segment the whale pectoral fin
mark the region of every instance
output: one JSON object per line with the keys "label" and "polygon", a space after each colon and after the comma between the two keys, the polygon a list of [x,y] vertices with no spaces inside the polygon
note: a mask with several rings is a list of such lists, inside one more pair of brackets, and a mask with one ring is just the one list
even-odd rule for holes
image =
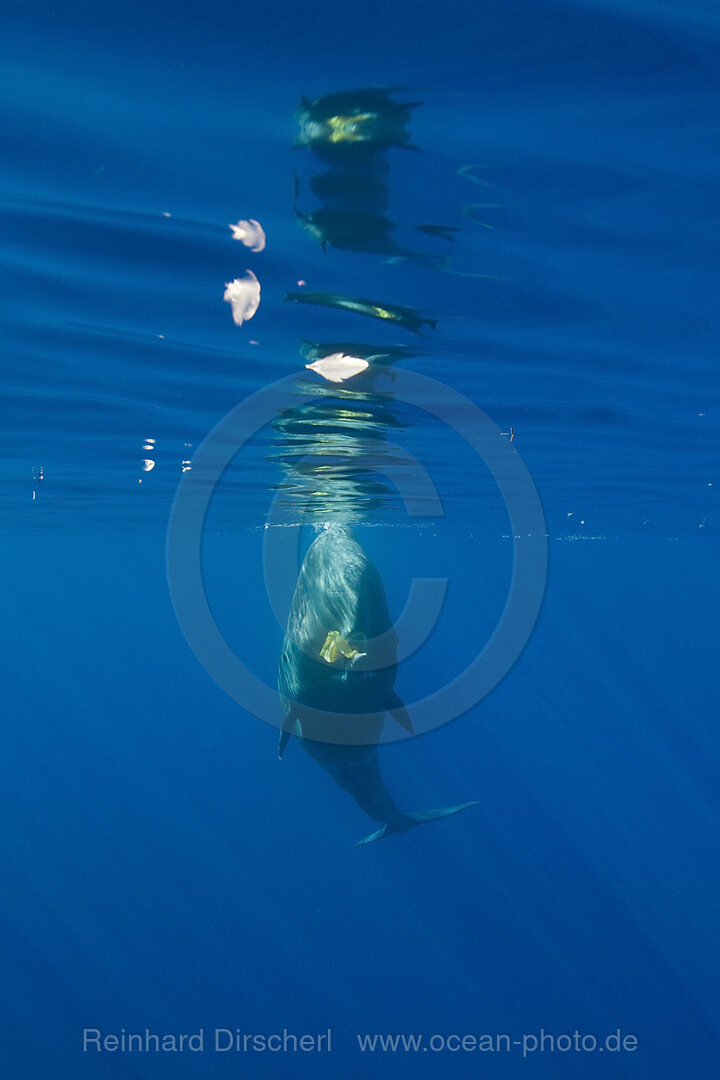
{"label": "whale pectoral fin", "polygon": [[287,747],[291,736],[299,733],[300,725],[297,717],[293,712],[289,712],[284,719],[279,739],[278,750],[278,758],[281,759]]}
{"label": "whale pectoral fin", "polygon": [[414,735],[414,728],[409,714],[404,704],[398,695],[393,692],[388,702],[387,712],[395,721],[412,735]]}
{"label": "whale pectoral fin", "polygon": [[291,736],[291,731],[282,730],[280,734],[278,749],[278,759],[282,758]]}
{"label": "whale pectoral fin", "polygon": [[398,708],[393,708],[388,710],[390,716],[411,735],[414,735],[414,728],[410,717],[405,707],[402,706]]}

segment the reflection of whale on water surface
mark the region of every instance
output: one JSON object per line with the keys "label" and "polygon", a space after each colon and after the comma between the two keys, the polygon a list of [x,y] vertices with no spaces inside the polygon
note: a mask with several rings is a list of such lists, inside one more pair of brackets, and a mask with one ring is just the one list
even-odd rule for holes
{"label": "reflection of whale on water surface", "polygon": [[326,157],[354,155],[386,149],[391,146],[409,146],[409,135],[406,129],[411,110],[420,103],[399,103],[392,100],[387,90],[380,87],[361,90],[340,92],[323,96],[311,102],[303,96],[296,114],[301,129],[295,141],[295,146],[307,146]]}
{"label": "reflection of whale on water surface", "polygon": [[308,234],[319,241],[324,252],[328,246],[362,253],[386,255],[396,258],[408,258],[429,262],[438,261],[432,256],[414,251],[399,244],[391,234],[396,224],[384,215],[365,208],[327,206],[305,213],[299,207],[299,178],[294,176],[295,193],[294,211],[299,223]]}
{"label": "reflection of whale on water surface", "polygon": [[319,241],[324,252],[327,246],[358,252],[384,255],[425,258],[422,254],[402,246],[392,237],[391,232],[395,227],[394,223],[382,215],[362,210],[349,210],[326,206],[308,214],[303,213],[295,206],[295,213],[305,231]]}
{"label": "reflection of whale on water surface", "polygon": [[420,333],[422,326],[426,325],[437,330],[437,320],[421,317],[415,309],[406,306],[386,304],[380,301],[326,292],[286,292],[284,299],[287,302],[293,302],[334,307],[352,311],[399,325],[416,333]]}
{"label": "reflection of whale on water surface", "polygon": [[460,228],[448,225],[430,224],[422,224],[416,226],[416,230],[432,236],[436,236],[450,241],[454,241],[454,234],[462,231]]}
{"label": "reflection of whale on water surface", "polygon": [[283,754],[291,735],[297,737],[308,752],[355,801],[366,814],[383,826],[360,843],[368,843],[459,812],[477,804],[473,802],[419,813],[404,813],[396,806],[380,774],[377,753],[386,714],[412,733],[410,718],[394,687],[397,668],[397,639],[391,623],[383,585],[378,572],[348,527],[330,524],[315,540],[302,563],[283,644],[278,681],[285,714],[278,753]]}
{"label": "reflection of whale on water surface", "polygon": [[346,209],[361,209],[381,213],[387,208],[389,201],[387,190],[387,174],[390,166],[383,157],[377,155],[370,161],[360,163],[363,167],[352,167],[335,168],[311,177],[309,181],[310,189],[315,196],[327,205],[338,205]]}
{"label": "reflection of whale on water surface", "polygon": [[381,507],[394,505],[397,491],[389,476],[404,464],[404,457],[389,440],[390,434],[403,426],[390,396],[366,390],[349,390],[336,384],[301,380],[297,383],[299,395],[306,399],[280,413],[271,424],[277,437],[268,459],[276,463],[286,476],[278,490],[278,507],[293,507],[293,512],[315,521],[346,521],[366,518]]}

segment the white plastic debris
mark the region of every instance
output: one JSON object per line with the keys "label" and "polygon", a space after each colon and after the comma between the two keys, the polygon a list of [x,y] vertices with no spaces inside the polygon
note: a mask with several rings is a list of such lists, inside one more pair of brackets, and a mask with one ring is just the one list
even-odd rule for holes
{"label": "white plastic debris", "polygon": [[341,383],[366,370],[369,366],[368,361],[364,359],[340,353],[333,353],[306,365],[307,369],[314,371],[328,381],[335,383]]}
{"label": "white plastic debris", "polygon": [[224,300],[232,305],[232,314],[235,324],[239,326],[253,317],[259,307],[261,290],[259,281],[252,271],[247,270],[244,278],[234,280],[225,286]]}
{"label": "white plastic debris", "polygon": [[266,243],[266,236],[262,227],[259,222],[253,219],[239,220],[236,224],[228,226],[231,230],[233,238],[240,241],[252,251],[257,252],[264,250]]}

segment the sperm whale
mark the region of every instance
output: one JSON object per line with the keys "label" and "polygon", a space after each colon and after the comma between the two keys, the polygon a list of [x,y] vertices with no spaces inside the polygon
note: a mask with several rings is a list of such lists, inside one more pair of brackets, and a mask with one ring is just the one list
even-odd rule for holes
{"label": "sperm whale", "polygon": [[358,843],[366,844],[463,811],[478,803],[472,802],[410,814],[399,809],[380,775],[378,747],[387,715],[411,733],[413,727],[407,710],[394,688],[397,671],[397,644],[381,576],[348,526],[332,524],[325,529],[312,543],[302,564],[290,612],[279,665],[278,684],[284,714],[278,754],[281,758],[292,736],[298,739],[306,750],[369,817],[382,826]]}

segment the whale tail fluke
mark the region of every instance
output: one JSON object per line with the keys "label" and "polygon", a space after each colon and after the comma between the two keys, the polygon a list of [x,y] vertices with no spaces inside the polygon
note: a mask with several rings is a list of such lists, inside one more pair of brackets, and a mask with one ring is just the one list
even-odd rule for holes
{"label": "whale tail fluke", "polygon": [[472,801],[454,806],[425,811],[404,814],[397,820],[384,825],[379,829],[358,842],[355,846],[362,846],[385,838],[396,833],[403,833],[416,826],[439,820],[454,815],[472,807],[479,805],[479,801]]}

